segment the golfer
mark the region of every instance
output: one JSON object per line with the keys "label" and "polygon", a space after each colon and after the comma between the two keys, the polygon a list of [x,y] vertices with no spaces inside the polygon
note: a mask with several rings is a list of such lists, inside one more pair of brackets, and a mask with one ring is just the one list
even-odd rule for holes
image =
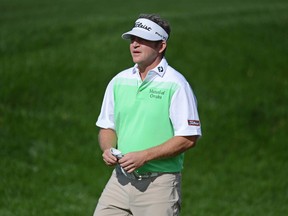
{"label": "golfer", "polygon": [[130,52],[135,65],[119,73],[111,80],[106,89],[100,114],[96,123],[99,128],[99,143],[103,152],[102,156],[106,165],[115,167],[110,178],[99,199],[93,216],[174,216],[179,215],[181,202],[181,171],[183,166],[184,152],[195,146],[197,139],[201,134],[201,128],[194,94],[190,86],[184,77],[169,65],[165,57],[170,31],[170,27],[167,21],[163,20],[160,16],[152,14],[142,14],[135,22],[134,27],[129,31],[123,34],[122,38],[130,41]]}

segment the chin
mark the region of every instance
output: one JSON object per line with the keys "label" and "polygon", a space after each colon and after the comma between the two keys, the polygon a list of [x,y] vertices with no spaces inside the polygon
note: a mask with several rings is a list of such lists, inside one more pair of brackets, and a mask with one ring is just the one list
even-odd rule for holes
{"label": "chin", "polygon": [[138,58],[133,58],[133,62],[138,64],[139,63],[142,61]]}

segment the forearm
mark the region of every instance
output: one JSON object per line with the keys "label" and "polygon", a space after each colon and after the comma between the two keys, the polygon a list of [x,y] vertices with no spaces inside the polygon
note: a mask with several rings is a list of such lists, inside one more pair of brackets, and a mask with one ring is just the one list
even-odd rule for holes
{"label": "forearm", "polygon": [[99,145],[103,152],[107,149],[109,149],[113,147],[115,148],[117,144],[117,136],[115,131],[111,129],[100,129],[98,137]]}
{"label": "forearm", "polygon": [[162,144],[142,151],[134,152],[127,153],[123,158],[118,161],[123,168],[128,172],[130,173],[142,166],[149,161],[164,158],[172,157],[177,155],[195,146],[197,140],[197,136],[175,136]]}
{"label": "forearm", "polygon": [[182,153],[195,146],[198,136],[175,136],[162,144],[145,150],[146,158],[146,162],[157,159],[172,157]]}

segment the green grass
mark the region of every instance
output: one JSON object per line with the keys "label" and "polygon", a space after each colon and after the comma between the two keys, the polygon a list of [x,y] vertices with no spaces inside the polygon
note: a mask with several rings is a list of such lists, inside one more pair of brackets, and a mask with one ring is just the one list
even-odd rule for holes
{"label": "green grass", "polygon": [[106,2],[66,0],[51,1],[21,0],[0,0],[0,168],[0,216],[92,215],[98,198],[111,172],[103,163],[97,141],[98,130],[95,126],[106,85],[113,76],[121,70],[132,65],[127,42],[121,40],[120,35],[131,27],[135,18],[142,12],[159,13],[168,19],[172,26],[172,34],[167,53],[168,62],[186,76],[196,93],[203,130],[203,136],[195,149],[187,152],[183,177],[183,207],[182,216],[232,216],[255,215],[280,216],[288,214],[287,148],[288,66],[288,2],[283,0],[219,1],[206,0],[202,1],[149,1],[143,2],[110,0]]}

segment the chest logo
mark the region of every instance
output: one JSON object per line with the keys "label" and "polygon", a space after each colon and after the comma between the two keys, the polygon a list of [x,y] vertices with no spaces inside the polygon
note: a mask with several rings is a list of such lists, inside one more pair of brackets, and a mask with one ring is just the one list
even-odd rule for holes
{"label": "chest logo", "polygon": [[150,98],[158,99],[162,99],[165,93],[165,91],[161,90],[150,89],[149,94]]}

